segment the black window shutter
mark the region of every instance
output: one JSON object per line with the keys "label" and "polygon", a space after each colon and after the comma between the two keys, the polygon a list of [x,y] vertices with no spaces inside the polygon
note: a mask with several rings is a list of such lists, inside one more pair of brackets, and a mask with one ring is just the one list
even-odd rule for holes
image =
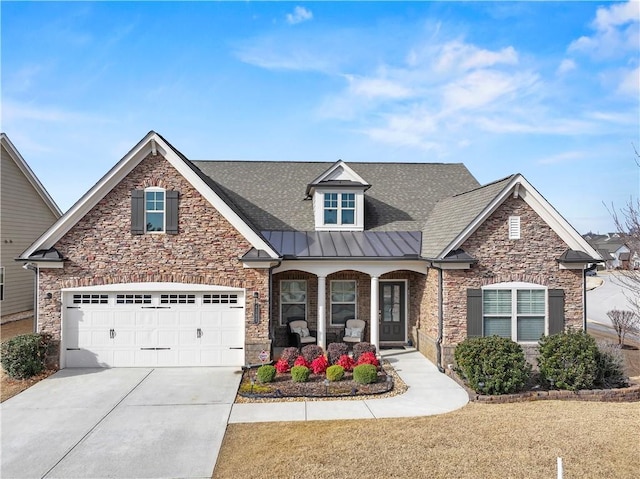
{"label": "black window shutter", "polygon": [[131,190],[131,234],[136,235],[140,235],[144,234],[145,230],[144,220],[145,216],[144,203],[144,190]]}
{"label": "black window shutter", "polygon": [[549,335],[555,334],[563,331],[565,326],[564,307],[564,289],[548,289],[549,313]]}
{"label": "black window shutter", "polygon": [[178,234],[178,205],[179,191],[166,191],[166,234]]}
{"label": "black window shutter", "polygon": [[480,337],[483,335],[482,304],[482,289],[467,289],[467,337]]}

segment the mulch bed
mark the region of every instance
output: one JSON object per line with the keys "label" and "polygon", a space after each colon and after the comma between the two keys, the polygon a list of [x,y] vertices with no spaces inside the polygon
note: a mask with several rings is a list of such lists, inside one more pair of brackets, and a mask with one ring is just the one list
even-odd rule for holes
{"label": "mulch bed", "polygon": [[[346,372],[342,380],[329,383],[325,385],[325,376],[311,374],[308,381],[303,383],[294,382],[289,373],[285,374],[278,373],[272,383],[262,384],[255,380],[256,368],[246,369],[243,373],[236,402],[249,402],[265,400],[294,400],[317,399],[362,399],[367,396],[395,395],[403,393],[407,388],[403,381],[399,378],[391,366],[385,361],[378,373],[377,382],[370,384],[359,384],[354,381],[352,372]],[[252,388],[251,378],[254,378],[255,383]]]}

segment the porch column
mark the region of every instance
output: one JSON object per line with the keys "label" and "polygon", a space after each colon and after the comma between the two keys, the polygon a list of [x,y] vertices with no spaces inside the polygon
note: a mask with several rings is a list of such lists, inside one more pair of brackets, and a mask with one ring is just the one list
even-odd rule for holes
{"label": "porch column", "polygon": [[379,352],[379,278],[376,276],[371,276],[370,283],[370,306],[370,343],[374,345]]}
{"label": "porch column", "polygon": [[326,287],[326,276],[318,276],[317,320],[317,344],[324,350],[326,350],[326,319],[325,315]]}

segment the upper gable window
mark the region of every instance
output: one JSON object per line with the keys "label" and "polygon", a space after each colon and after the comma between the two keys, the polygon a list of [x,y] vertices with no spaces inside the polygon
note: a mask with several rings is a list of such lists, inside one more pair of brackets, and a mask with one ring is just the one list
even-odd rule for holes
{"label": "upper gable window", "polygon": [[355,216],[356,202],[354,193],[324,193],[324,225],[351,225],[355,224]]}
{"label": "upper gable window", "polygon": [[151,187],[144,190],[131,190],[131,233],[134,235],[143,235],[146,233],[155,233],[178,234],[178,225],[179,195],[177,191],[168,190],[158,187]]}
{"label": "upper gable window", "polygon": [[153,188],[145,190],[145,232],[165,232],[165,191],[162,189]]}

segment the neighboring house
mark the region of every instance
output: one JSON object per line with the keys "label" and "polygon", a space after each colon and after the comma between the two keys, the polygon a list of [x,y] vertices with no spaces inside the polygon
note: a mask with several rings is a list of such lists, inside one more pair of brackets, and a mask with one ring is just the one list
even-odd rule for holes
{"label": "neighboring house", "polygon": [[481,187],[463,164],[442,164],[190,161],[159,135],[151,131],[53,226],[21,255],[23,260],[39,267],[40,300],[38,326],[61,340],[60,366],[142,366],[239,365],[259,362],[260,352],[287,345],[287,319],[306,319],[322,347],[343,337],[345,320],[354,317],[366,321],[365,338],[377,346],[412,344],[440,366],[451,361],[455,345],[469,336],[502,334],[533,348],[541,335],[560,331],[567,326],[582,328],[585,321],[584,269],[602,258],[519,173]]}
{"label": "neighboring house", "polygon": [[605,235],[584,235],[584,237],[601,255],[606,261],[604,266],[608,269],[632,269],[636,267],[636,260],[638,256],[637,252],[632,252],[628,244],[620,233],[609,233]]}
{"label": "neighboring house", "polygon": [[0,218],[0,295],[1,315],[5,316],[34,309],[35,276],[33,271],[23,268],[23,263],[15,261],[21,253],[61,216],[61,212],[53,200],[5,133],[0,133],[1,155]]}

